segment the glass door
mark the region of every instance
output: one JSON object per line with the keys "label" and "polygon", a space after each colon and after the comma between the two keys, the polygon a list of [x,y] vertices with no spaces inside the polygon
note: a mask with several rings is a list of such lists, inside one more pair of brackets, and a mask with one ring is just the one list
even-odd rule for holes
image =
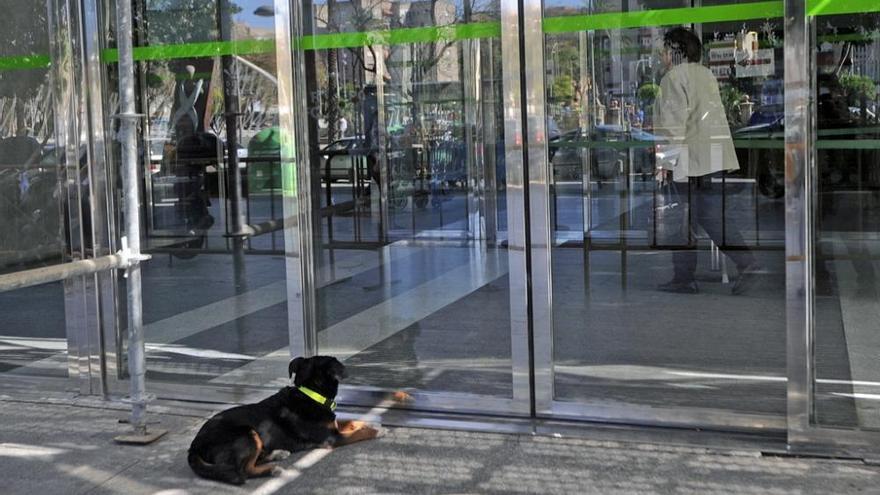
{"label": "glass door", "polygon": [[415,408],[524,414],[528,412],[528,371],[525,308],[525,264],[521,249],[512,251],[511,228],[523,232],[523,203],[509,207],[509,190],[521,187],[521,173],[504,158],[512,140],[503,127],[506,98],[502,79],[511,60],[518,64],[518,45],[502,46],[499,3],[446,1],[386,2],[332,1],[295,4],[294,20],[301,16],[303,50],[294,52],[306,69],[293,83],[304,111],[294,116],[297,133],[296,200],[288,203],[285,217],[296,211],[301,221],[299,244],[287,249],[302,252],[303,288],[304,351],[338,356],[348,367],[351,376],[344,400],[370,405],[395,389],[412,393]]}
{"label": "glass door", "polygon": [[537,374],[537,408],[540,415],[598,418],[610,421],[784,429],[786,414],[786,333],[783,133],[784,87],[782,2],[660,0],[621,0],[606,2],[544,2],[542,43],[544,60],[543,100],[547,142],[546,170],[540,170],[547,182],[549,249],[532,252],[547,261],[548,271],[533,273],[534,286],[547,288],[553,313],[535,323]]}
{"label": "glass door", "polygon": [[[815,199],[798,208],[789,208],[792,223],[803,222],[807,234],[805,256],[791,258],[794,286],[808,298],[797,313],[800,325],[791,328],[793,380],[790,385],[789,438],[795,444],[821,444],[841,450],[863,449],[877,450],[880,419],[880,369],[877,358],[878,342],[875,322],[878,315],[878,214],[878,158],[878,84],[880,80],[880,9],[875,2],[810,2],[790,7],[805,21],[793,23],[791,31],[802,40],[808,62],[793,72],[790,82],[809,89],[800,95],[812,95],[812,107],[802,105],[798,98],[792,98],[786,141],[792,155],[807,166],[791,185]],[[796,111],[803,108],[811,108],[807,119]]]}
{"label": "glass door", "polygon": [[[239,401],[250,390],[261,395],[287,381],[287,356],[289,352],[289,326],[280,174],[279,79],[286,76],[277,69],[276,22],[271,3],[246,0],[133,0],[137,109],[144,117],[139,138],[144,198],[142,249],[153,257],[142,265],[147,377],[150,391],[164,397],[192,398],[197,388],[200,400]],[[103,98],[105,118],[117,112],[118,93],[114,1],[103,0],[93,20],[105,45],[101,59],[106,80]],[[108,152],[114,167],[118,166],[119,146],[115,139],[116,121],[108,118]],[[127,368],[123,356],[107,368],[123,377]],[[111,175],[115,199],[121,207],[121,187]],[[290,37],[280,51],[289,55]]]}

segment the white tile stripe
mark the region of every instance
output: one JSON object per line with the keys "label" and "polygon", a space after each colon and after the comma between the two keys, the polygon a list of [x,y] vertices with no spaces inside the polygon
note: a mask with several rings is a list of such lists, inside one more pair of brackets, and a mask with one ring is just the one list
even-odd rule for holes
{"label": "white tile stripe", "polygon": [[[404,329],[493,281],[507,273],[506,251],[494,251],[488,254],[474,252],[468,264],[449,271],[438,277],[382,302],[319,332],[318,337],[318,350],[320,354],[332,355],[343,361]],[[211,380],[212,383],[242,384],[265,383],[278,378],[278,370],[284,370],[290,357],[288,347],[283,347],[244,366]]]}
{"label": "white tile stripe", "polygon": [[[286,281],[278,281],[262,287],[146,325],[144,329],[148,352],[159,350],[174,352],[162,346],[261,310],[286,301]],[[375,268],[380,265],[382,259],[393,261],[411,255],[416,248],[404,248],[392,244],[383,248],[384,257],[374,252],[372,256],[365,255],[342,260],[341,266],[335,269],[335,280],[344,279]],[[17,345],[34,348],[52,350],[67,353],[67,339],[53,338],[30,338],[13,336],[5,337],[0,338],[15,341]],[[67,367],[67,363],[57,355],[27,364],[22,368],[43,369],[59,369]],[[246,358],[255,359],[251,356],[238,355],[237,359]],[[203,354],[211,351],[201,350]]]}
{"label": "white tile stripe", "polygon": [[[854,380],[852,397],[855,402],[859,426],[868,429],[880,429],[880,411],[874,403],[870,393],[860,384],[865,382],[880,381],[880,361],[877,356],[880,351],[880,333],[877,326],[880,319],[880,305],[876,299],[860,298],[853,294],[858,283],[855,268],[850,261],[835,261],[833,270],[837,275],[840,289],[839,302],[850,368],[850,375]],[[815,332],[821,332],[822,328],[817,328]],[[837,241],[845,244],[844,240]]]}

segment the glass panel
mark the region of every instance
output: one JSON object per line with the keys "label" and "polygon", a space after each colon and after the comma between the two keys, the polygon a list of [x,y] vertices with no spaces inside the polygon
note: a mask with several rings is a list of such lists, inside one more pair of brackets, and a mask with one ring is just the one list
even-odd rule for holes
{"label": "glass panel", "polygon": [[[143,249],[154,257],[142,265],[144,315],[148,380],[218,385],[267,385],[274,380],[287,378],[286,355],[289,343],[283,237],[279,225],[268,222],[282,219],[275,35],[275,22],[271,0],[146,0],[135,3],[135,53],[139,112],[146,115],[141,138],[144,146],[141,158],[146,190]],[[116,62],[107,64],[109,79],[106,102],[107,113],[116,113],[117,93]],[[260,234],[243,237],[238,235],[248,226],[260,228]],[[113,141],[113,162],[118,166],[118,142]],[[104,1],[112,18],[113,1]],[[109,51],[111,61],[116,50]]]}
{"label": "glass panel", "polygon": [[870,12],[863,8],[847,15],[822,15],[815,19],[816,31],[815,79],[817,136],[816,155],[816,180],[818,192],[815,222],[815,402],[814,421],[825,426],[880,429],[880,363],[877,358],[880,347],[876,323],[880,317],[880,303],[877,272],[880,267],[880,125],[877,119],[880,75],[880,16],[872,3]]}
{"label": "glass panel", "polygon": [[4,47],[0,68],[0,273],[60,263],[67,244],[64,227],[61,183],[64,171],[56,156],[54,128],[55,116],[51,91],[48,23],[46,5],[39,2],[15,1],[16,5],[0,19],[0,40]]}
{"label": "glass panel", "polygon": [[[50,43],[46,3],[14,0],[0,19],[0,46],[4,47],[0,61],[0,275],[64,262],[70,241],[63,202],[68,191],[63,187],[65,170],[58,157],[62,152],[56,149],[55,118],[50,77]],[[0,374],[68,376],[64,292],[61,282],[0,293]],[[76,181],[69,186],[71,197],[76,197]],[[40,314],[38,324],[34,317]]]}
{"label": "glass panel", "polygon": [[[350,383],[371,388],[475,393],[507,398],[512,397],[510,323],[506,231],[498,228],[498,219],[507,215],[502,202],[505,172],[501,120],[501,56],[498,2],[439,2],[316,2],[306,11],[308,34],[321,49],[306,50],[311,124],[308,143],[313,156],[312,190],[315,238],[320,241],[316,257],[317,351],[343,358],[351,371]],[[326,144],[343,136],[355,142],[346,151],[335,152]],[[351,34],[370,31],[372,41],[354,42]]]}
{"label": "glass panel", "polygon": [[593,404],[711,409],[721,412],[784,415],[786,410],[782,92],[783,59],[781,2],[702,1],[694,8],[689,0],[582,2],[578,8],[562,0],[545,2],[546,99],[553,186],[552,249],[554,384],[556,400]]}

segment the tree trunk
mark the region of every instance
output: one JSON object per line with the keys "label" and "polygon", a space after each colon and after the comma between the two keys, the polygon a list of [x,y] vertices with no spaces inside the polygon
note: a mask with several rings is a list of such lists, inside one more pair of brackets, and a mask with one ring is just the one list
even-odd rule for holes
{"label": "tree trunk", "polygon": [[[337,49],[331,47],[327,54],[328,73],[327,90],[327,104],[326,115],[328,127],[327,137],[329,142],[334,141],[337,137],[337,128],[339,117],[339,109],[337,79],[338,65]],[[327,0],[327,13],[328,23],[333,25],[335,21],[336,0]]]}

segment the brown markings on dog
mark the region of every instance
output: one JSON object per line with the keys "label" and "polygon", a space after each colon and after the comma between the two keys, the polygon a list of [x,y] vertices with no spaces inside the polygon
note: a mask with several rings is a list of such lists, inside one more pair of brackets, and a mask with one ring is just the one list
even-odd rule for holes
{"label": "brown markings on dog", "polygon": [[262,441],[257,432],[252,430],[251,434],[256,446],[255,450],[251,457],[246,461],[245,468],[245,473],[252,477],[261,476],[266,476],[270,475],[276,464],[266,463],[258,465],[256,463],[258,459],[262,456],[264,446]]}

